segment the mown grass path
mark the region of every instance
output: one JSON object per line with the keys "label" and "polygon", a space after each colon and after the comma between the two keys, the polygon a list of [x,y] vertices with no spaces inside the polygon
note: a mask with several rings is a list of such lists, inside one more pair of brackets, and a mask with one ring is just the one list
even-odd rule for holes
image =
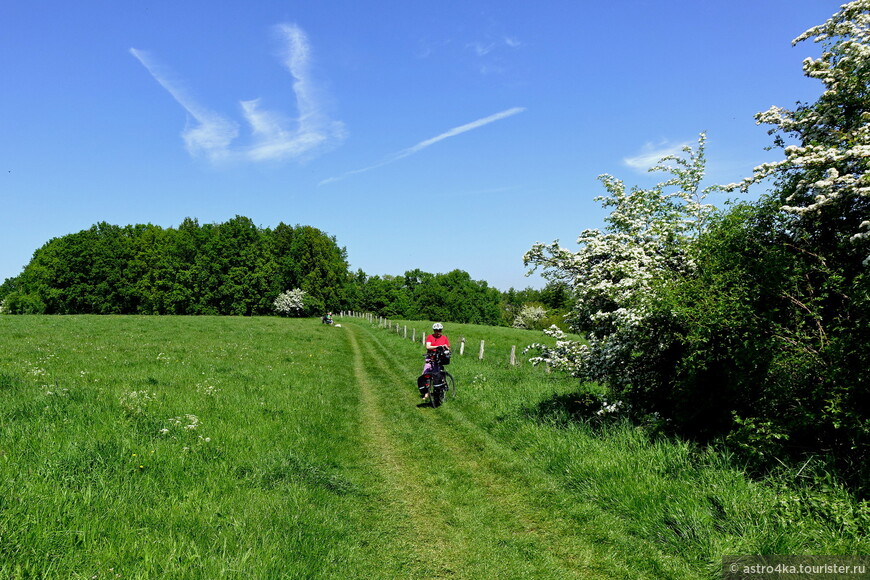
{"label": "mown grass path", "polygon": [[363,423],[378,469],[389,492],[384,509],[393,512],[393,520],[402,532],[401,541],[412,556],[405,571],[410,577],[443,578],[595,578],[624,577],[628,574],[618,560],[583,534],[580,522],[549,510],[559,501],[546,477],[524,468],[520,459],[448,404],[436,410],[422,405],[403,367],[408,363],[390,350],[371,329],[352,323],[344,327],[353,353],[353,366],[360,395]]}

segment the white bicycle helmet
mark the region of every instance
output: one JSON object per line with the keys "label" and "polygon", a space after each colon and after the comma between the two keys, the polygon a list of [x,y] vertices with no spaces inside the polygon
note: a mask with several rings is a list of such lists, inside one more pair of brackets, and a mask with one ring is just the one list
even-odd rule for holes
{"label": "white bicycle helmet", "polygon": [[443,330],[443,325],[440,323],[434,323],[432,327],[433,330]]}

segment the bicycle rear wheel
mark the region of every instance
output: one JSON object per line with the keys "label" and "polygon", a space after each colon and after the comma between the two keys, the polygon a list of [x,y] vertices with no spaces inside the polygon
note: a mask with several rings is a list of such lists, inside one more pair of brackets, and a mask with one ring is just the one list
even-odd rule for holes
{"label": "bicycle rear wheel", "polygon": [[454,377],[449,373],[445,371],[444,376],[445,389],[443,394],[451,399],[455,399],[456,395],[456,389]]}

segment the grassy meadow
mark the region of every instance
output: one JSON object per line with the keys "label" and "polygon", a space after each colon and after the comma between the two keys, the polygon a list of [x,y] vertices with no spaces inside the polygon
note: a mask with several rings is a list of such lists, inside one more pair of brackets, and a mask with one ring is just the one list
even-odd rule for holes
{"label": "grassy meadow", "polygon": [[[811,489],[788,475],[766,482],[751,481],[726,457],[679,441],[653,440],[630,424],[573,421],[569,406],[584,386],[527,364],[509,366],[510,346],[542,340],[540,333],[465,325],[448,325],[459,396],[436,410],[421,404],[413,382],[422,367],[422,346],[362,319],[337,318],[340,328],[324,326],[314,319],[215,317],[1,316],[0,333],[0,578],[641,578],[716,578],[724,554],[870,554],[868,505],[856,503],[835,486]],[[480,339],[486,339],[486,360],[476,360]],[[467,337],[465,357],[458,357],[458,336]],[[418,337],[429,325],[415,322]]]}

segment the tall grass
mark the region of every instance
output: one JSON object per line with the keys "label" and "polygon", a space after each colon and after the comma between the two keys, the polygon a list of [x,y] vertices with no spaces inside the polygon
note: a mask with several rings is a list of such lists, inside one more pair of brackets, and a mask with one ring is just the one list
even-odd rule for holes
{"label": "tall grass", "polygon": [[100,317],[4,317],[0,323],[0,399],[0,578],[226,578],[337,577],[349,568],[361,573],[377,564],[358,547],[368,534],[359,505],[367,483],[361,464],[355,390],[335,391],[352,381],[350,371],[332,361],[342,359],[341,343],[314,322],[276,319]]}
{"label": "tall grass", "polygon": [[[448,325],[448,336],[487,341],[487,359],[478,361],[476,345],[451,364],[460,396],[430,413],[416,407],[414,380],[422,365],[422,347],[375,325],[344,318],[371,347],[364,362],[375,387],[392,386],[378,396],[377,416],[362,398],[347,334],[313,320],[201,317],[0,316],[0,578],[245,578],[424,577],[446,573],[408,554],[410,524],[393,510],[391,483],[372,444],[372,417],[382,419],[398,453],[418,461],[405,470],[441,482],[447,491],[430,514],[444,524],[444,539],[466,558],[470,577],[514,577],[521,572],[547,578],[546,560],[557,548],[497,527],[523,505],[474,507],[487,496],[471,486],[474,465],[486,466],[491,487],[513,502],[525,501],[506,482],[524,482],[536,491],[537,509],[548,509],[571,533],[597,544],[617,568],[626,577],[714,577],[723,554],[869,554],[868,509],[833,485],[823,490],[799,485],[800,480],[752,481],[725,455],[676,440],[653,439],[627,422],[577,421],[569,411],[585,386],[526,364],[512,368],[506,361],[511,346],[539,340],[541,335],[509,329]],[[451,449],[443,454],[415,434],[428,429]],[[465,452],[476,453],[463,464],[450,464]],[[498,559],[503,552],[515,558],[510,568]]]}
{"label": "tall grass", "polygon": [[[518,368],[507,364],[510,347],[548,340],[542,333],[513,329],[451,324],[445,328],[455,347],[457,336],[467,336],[475,345],[486,339],[487,355],[481,362],[474,347],[463,357],[454,356],[451,370],[459,384],[460,398],[453,406],[506,445],[549,473],[575,501],[592,503],[618,518],[629,536],[649,540],[711,574],[716,574],[723,554],[870,554],[870,504],[856,500],[845,490],[819,472],[810,478],[811,466],[802,472],[785,469],[765,480],[752,480],[727,452],[713,447],[702,448],[686,441],[654,437],[642,428],[616,418],[578,418],[576,409],[582,406],[584,392],[600,392],[598,385],[586,385],[530,366],[527,360]],[[401,321],[402,325],[427,328],[428,322]]]}

